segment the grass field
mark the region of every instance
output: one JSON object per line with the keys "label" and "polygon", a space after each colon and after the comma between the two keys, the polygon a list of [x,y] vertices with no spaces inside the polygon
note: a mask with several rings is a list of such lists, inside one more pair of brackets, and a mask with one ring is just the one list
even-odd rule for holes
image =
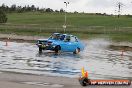
{"label": "grass field", "polygon": [[[82,13],[80,13],[72,14],[74,13],[68,13],[67,16],[67,26],[66,33],[69,33],[74,34],[80,37],[81,38],[101,37],[105,37],[118,41],[127,41],[132,42],[132,17],[130,16],[122,16],[119,18],[112,16],[91,15]],[[7,24],[1,24],[0,27],[0,32],[3,33],[9,34],[12,33],[20,35],[31,35],[35,36],[36,35],[43,36],[47,36],[54,32],[62,32],[63,34],[63,30],[62,26],[64,23],[64,13],[41,13],[33,12],[30,12],[26,13],[12,13],[8,14],[8,20]]]}

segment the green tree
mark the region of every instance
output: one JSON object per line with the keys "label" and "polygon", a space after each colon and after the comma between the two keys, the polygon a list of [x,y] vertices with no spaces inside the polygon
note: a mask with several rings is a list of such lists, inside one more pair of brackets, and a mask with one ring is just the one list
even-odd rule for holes
{"label": "green tree", "polygon": [[17,6],[15,5],[17,4],[13,4],[10,8],[11,11],[16,11]]}
{"label": "green tree", "polygon": [[0,11],[0,23],[6,23],[7,21],[7,17],[5,13],[1,8]]}
{"label": "green tree", "polygon": [[53,12],[53,10],[49,8],[48,9],[47,7],[46,12]]}
{"label": "green tree", "polygon": [[60,13],[62,13],[66,11],[61,8],[60,11]]}

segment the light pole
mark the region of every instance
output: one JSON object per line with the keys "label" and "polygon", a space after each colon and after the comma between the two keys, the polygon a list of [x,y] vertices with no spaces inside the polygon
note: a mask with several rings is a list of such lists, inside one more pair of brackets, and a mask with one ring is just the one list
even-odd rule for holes
{"label": "light pole", "polygon": [[67,17],[66,12],[67,14],[67,4],[68,6],[69,2],[64,2],[66,6],[65,11],[65,21],[63,26],[64,30],[64,34],[66,30],[66,25]]}
{"label": "light pole", "polygon": [[120,2],[117,3],[118,9],[118,19],[120,17],[121,9],[123,6],[124,5]]}

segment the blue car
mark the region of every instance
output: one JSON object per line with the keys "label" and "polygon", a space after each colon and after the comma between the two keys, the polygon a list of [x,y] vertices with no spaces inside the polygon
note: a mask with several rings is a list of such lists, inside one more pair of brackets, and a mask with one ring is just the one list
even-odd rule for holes
{"label": "blue car", "polygon": [[56,52],[54,53],[58,53],[59,51],[66,52],[74,52],[72,53],[77,54],[81,51],[84,50],[84,45],[76,36],[67,34],[55,33],[53,33],[47,40],[43,39],[38,39],[37,41],[37,45],[39,48],[39,52],[42,52],[42,50],[51,50]]}

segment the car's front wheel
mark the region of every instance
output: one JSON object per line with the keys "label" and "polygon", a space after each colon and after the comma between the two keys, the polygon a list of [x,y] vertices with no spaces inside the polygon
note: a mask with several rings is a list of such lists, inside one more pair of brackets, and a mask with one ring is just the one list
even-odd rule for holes
{"label": "car's front wheel", "polygon": [[75,54],[79,54],[80,50],[79,48],[76,48],[74,52],[72,53]]}
{"label": "car's front wheel", "polygon": [[39,47],[39,52],[42,52],[42,47]]}
{"label": "car's front wheel", "polygon": [[55,53],[59,53],[61,49],[61,48],[58,44],[54,49]]}

